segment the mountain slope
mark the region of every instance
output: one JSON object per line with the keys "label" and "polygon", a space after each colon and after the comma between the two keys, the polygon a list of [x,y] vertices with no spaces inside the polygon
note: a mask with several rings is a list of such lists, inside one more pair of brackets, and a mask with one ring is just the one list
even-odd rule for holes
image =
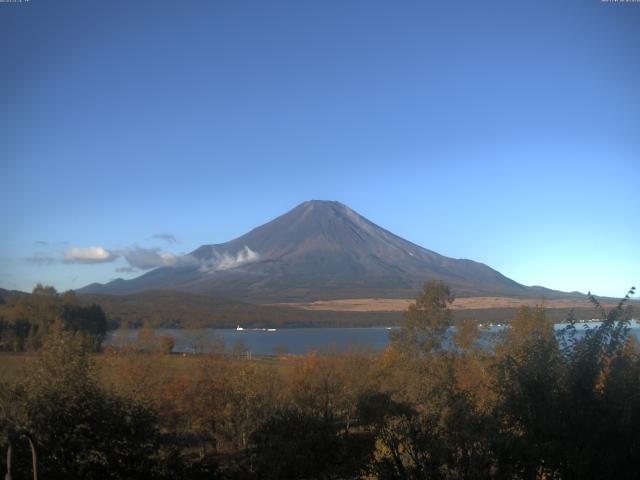
{"label": "mountain slope", "polygon": [[93,284],[82,289],[80,293],[105,293],[116,294],[137,292],[150,289],[173,289],[195,293],[212,293],[255,300],[283,300],[369,297],[413,297],[417,288],[426,280],[439,279],[448,283],[458,295],[489,295],[522,296],[530,295],[530,289],[512,280],[483,264],[469,260],[448,258],[407,241],[376,225],[339,202],[307,201],[287,213],[227,243],[201,246],[180,260],[176,266],[159,268],[131,280],[119,279],[104,285]]}

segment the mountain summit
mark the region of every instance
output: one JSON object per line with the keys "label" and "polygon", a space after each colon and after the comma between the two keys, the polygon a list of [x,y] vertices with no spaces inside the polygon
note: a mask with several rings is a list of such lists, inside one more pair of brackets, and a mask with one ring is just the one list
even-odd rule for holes
{"label": "mountain summit", "polygon": [[104,285],[93,284],[82,289],[81,293],[130,293],[151,289],[173,289],[197,293],[209,293],[260,300],[280,300],[370,297],[413,297],[421,284],[427,280],[438,279],[447,282],[458,296],[478,295],[525,296],[531,290],[487,266],[470,260],[449,258],[409,242],[378,226],[340,202],[312,200],[303,203],[287,213],[227,243],[203,245],[181,259],[175,266],[158,268],[131,280],[119,279]]}

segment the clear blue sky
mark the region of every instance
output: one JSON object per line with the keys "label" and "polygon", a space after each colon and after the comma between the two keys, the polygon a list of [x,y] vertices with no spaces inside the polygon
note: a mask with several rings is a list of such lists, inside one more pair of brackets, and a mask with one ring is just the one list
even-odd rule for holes
{"label": "clear blue sky", "polygon": [[39,281],[64,289],[136,275],[126,257],[187,253],[201,244],[227,241],[309,199],[339,200],[380,225],[413,242],[448,256],[480,260],[523,284],[620,296],[633,284],[640,287],[640,3],[604,3],[599,0],[553,1],[228,1],[64,1],[32,0],[0,4],[0,199],[2,206],[0,245],[0,287],[29,290]]}

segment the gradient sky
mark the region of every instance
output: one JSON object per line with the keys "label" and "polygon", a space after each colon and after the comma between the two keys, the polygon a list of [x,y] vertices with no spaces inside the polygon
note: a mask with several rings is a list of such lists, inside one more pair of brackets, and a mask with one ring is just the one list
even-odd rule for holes
{"label": "gradient sky", "polygon": [[413,242],[447,256],[480,260],[522,284],[621,297],[632,284],[640,287],[640,3],[607,3],[599,0],[533,1],[254,1],[31,0],[20,3],[0,3],[0,287],[30,291],[38,281],[62,290],[139,274],[160,255],[187,253],[201,244],[226,242],[310,199],[339,200],[381,226]]}

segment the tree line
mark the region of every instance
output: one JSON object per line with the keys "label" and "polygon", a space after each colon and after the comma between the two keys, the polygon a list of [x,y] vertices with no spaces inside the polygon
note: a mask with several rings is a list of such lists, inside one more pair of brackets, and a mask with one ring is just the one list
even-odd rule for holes
{"label": "tree line", "polygon": [[60,295],[53,287],[38,284],[33,290],[31,295],[20,295],[8,302],[0,302],[0,351],[8,351],[21,352],[30,350],[34,351],[41,348],[46,337],[54,325],[59,324],[66,330],[82,333],[94,340],[94,349],[98,349],[106,335],[108,325],[106,316],[101,306],[94,303],[87,306],[82,306],[73,291],[68,291]]}
{"label": "tree line", "polygon": [[524,306],[490,345],[483,343],[476,321],[458,322],[452,335],[452,294],[445,284],[430,281],[405,313],[401,329],[383,352],[359,351],[293,356],[275,366],[226,357],[219,348],[206,355],[183,358],[116,347],[101,355],[97,363],[88,333],[60,322],[51,327],[33,364],[20,381],[0,386],[0,443],[3,474],[7,469],[4,452],[13,445],[12,479],[31,478],[30,440],[34,443],[41,478],[345,479],[350,478],[410,479],[578,479],[637,478],[640,449],[640,350],[629,328],[632,312],[627,301],[633,290],[608,313],[591,297],[603,323],[583,331],[571,317],[564,332],[558,336],[544,309]]}

